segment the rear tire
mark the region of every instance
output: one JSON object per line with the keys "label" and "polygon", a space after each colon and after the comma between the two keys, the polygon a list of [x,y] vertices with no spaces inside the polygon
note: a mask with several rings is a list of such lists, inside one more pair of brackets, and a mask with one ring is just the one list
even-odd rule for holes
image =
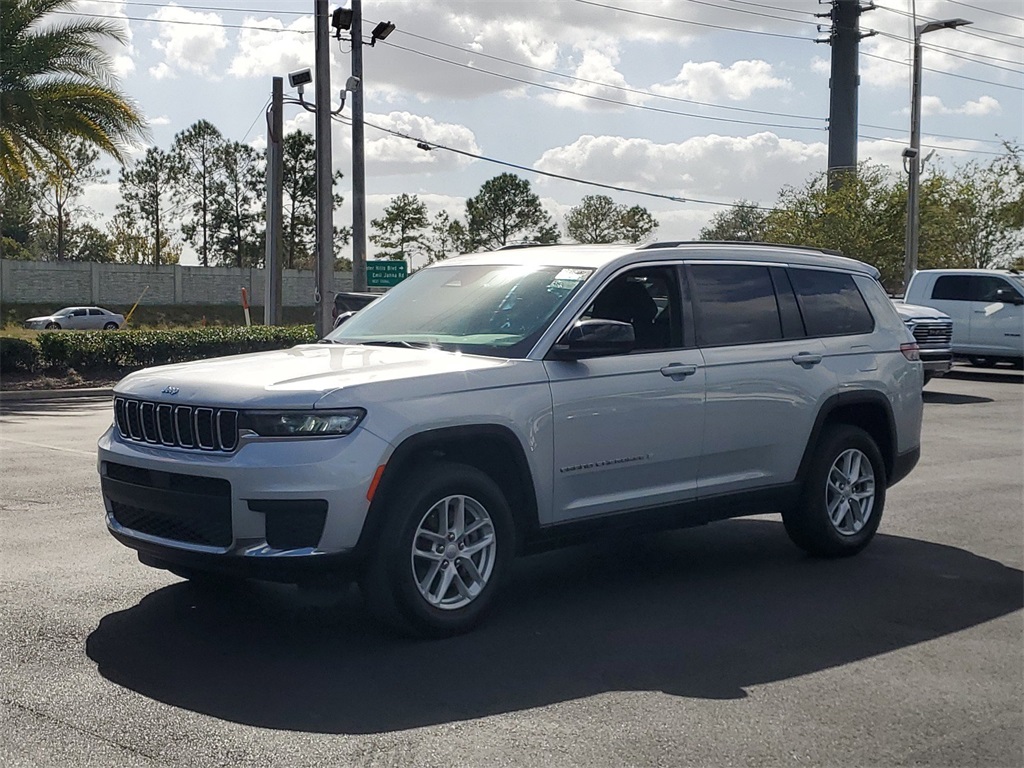
{"label": "rear tire", "polygon": [[119,326],[117,323],[109,322],[104,325],[103,330],[117,330]]}
{"label": "rear tire", "polygon": [[846,424],[838,424],[827,428],[814,450],[814,456],[806,475],[798,504],[782,514],[787,534],[796,545],[810,554],[823,557],[841,557],[855,554],[868,545],[876,532],[882,516],[886,492],[886,472],[880,451],[871,436],[862,429]]}
{"label": "rear tire", "polygon": [[424,467],[403,480],[402,487],[391,501],[370,562],[360,584],[369,610],[378,620],[406,634],[424,637],[444,637],[472,630],[489,607],[514,555],[515,529],[511,512],[501,489],[486,474],[471,466],[454,463],[439,463]]}

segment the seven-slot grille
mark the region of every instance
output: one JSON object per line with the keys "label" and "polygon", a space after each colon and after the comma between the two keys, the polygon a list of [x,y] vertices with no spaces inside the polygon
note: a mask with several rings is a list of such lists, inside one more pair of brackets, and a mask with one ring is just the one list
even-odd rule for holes
{"label": "seven-slot grille", "polygon": [[238,441],[238,412],[234,410],[141,401],[117,396],[114,401],[114,410],[116,426],[122,438],[137,442],[199,450],[230,452],[236,448]]}
{"label": "seven-slot grille", "polygon": [[938,346],[950,346],[952,335],[952,323],[947,321],[923,322],[918,321],[914,326],[913,334],[919,345]]}

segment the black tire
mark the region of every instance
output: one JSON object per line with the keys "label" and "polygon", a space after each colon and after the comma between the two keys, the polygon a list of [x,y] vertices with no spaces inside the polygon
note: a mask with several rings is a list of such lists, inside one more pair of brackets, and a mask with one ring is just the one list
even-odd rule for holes
{"label": "black tire", "polygon": [[46,324],[45,329],[48,330],[60,330],[61,326],[55,322],[51,322]]}
{"label": "black tire", "polygon": [[119,326],[114,322],[108,322],[103,326],[103,330],[117,330]]}
{"label": "black tire", "polygon": [[[502,491],[486,474],[471,466],[453,463],[436,463],[424,467],[403,478],[402,487],[389,502],[384,523],[360,586],[370,611],[378,620],[403,633],[421,637],[443,637],[467,632],[476,625],[491,604],[515,552],[515,527],[510,509]],[[434,558],[433,545],[427,546],[422,530],[433,527],[441,503],[454,497],[466,498],[464,515],[478,515],[481,509],[489,522],[494,547],[486,545],[487,523],[465,537],[470,548],[482,546],[479,562],[461,556],[457,549],[463,537],[451,537],[448,544],[435,543],[446,551]],[[421,592],[418,582],[421,578],[440,593],[449,567],[451,584],[440,596],[451,595],[448,606],[432,605]],[[471,597],[463,596],[456,587],[474,579],[466,569],[466,559],[475,571],[478,564],[488,572],[486,578],[476,584],[480,590]],[[443,508],[447,520],[453,513],[455,502],[448,501]],[[428,580],[428,572],[433,566],[433,559],[439,563]],[[414,568],[423,568],[423,577],[418,576]],[[469,601],[463,605],[457,604],[462,598]],[[439,570],[445,562],[445,574]]]}
{"label": "black tire", "polygon": [[[885,467],[878,447],[869,434],[860,428],[845,424],[827,427],[814,450],[814,455],[805,477],[800,499],[797,505],[782,514],[787,534],[796,545],[810,554],[823,557],[841,557],[855,554],[868,545],[878,528],[883,512],[887,485]],[[834,469],[845,457],[867,459],[872,479],[873,499],[865,520],[858,521],[857,511],[864,512],[861,502],[849,494],[866,491],[866,469],[859,473],[860,482],[846,488],[842,480],[830,483]],[[838,514],[842,516],[838,523],[834,523],[828,511],[829,498],[835,499],[839,493]],[[842,510],[845,498],[846,513]]]}

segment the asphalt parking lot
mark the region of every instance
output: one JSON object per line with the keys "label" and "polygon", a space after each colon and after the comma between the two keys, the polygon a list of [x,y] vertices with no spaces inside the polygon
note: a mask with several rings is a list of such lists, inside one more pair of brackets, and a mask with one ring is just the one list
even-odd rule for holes
{"label": "asphalt parking lot", "polygon": [[0,764],[7,766],[674,766],[688,765],[1022,766],[1024,757],[1024,375],[960,369],[927,387],[922,462],[889,496],[879,536],[858,558],[829,562],[806,558],[790,544],[777,518],[767,516],[549,553],[520,561],[490,622],[473,634],[445,641],[417,642],[387,636],[370,623],[355,590],[315,594],[265,584],[209,593],[168,574],[143,567],[105,532],[95,464],[94,441],[111,419],[108,399],[0,401]]}

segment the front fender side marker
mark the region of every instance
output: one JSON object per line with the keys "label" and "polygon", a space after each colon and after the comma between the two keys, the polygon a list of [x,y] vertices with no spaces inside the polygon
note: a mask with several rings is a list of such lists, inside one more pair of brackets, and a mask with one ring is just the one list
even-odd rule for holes
{"label": "front fender side marker", "polygon": [[367,492],[366,497],[371,503],[375,494],[386,465],[380,465],[376,470]]}

